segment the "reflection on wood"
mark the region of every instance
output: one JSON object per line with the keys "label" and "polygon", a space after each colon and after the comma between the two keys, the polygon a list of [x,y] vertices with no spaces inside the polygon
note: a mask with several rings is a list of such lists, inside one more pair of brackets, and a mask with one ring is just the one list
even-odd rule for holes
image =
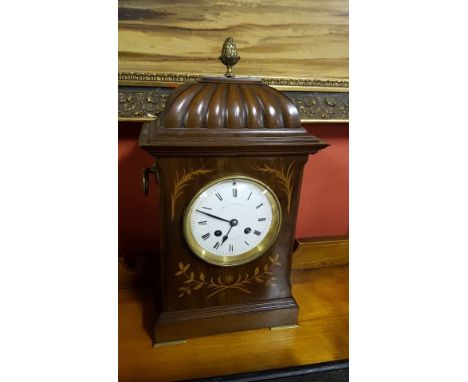
{"label": "reflection on wood", "polygon": [[262,329],[189,339],[186,344],[161,347],[154,350],[151,346],[151,339],[144,326],[148,315],[150,317],[151,298],[142,291],[134,289],[119,290],[119,381],[172,381],[270,369],[338,360],[348,358],[348,267],[333,267],[320,269],[293,272],[292,279],[293,294],[300,306],[298,328],[283,330]]}
{"label": "reflection on wood", "polygon": [[241,60],[236,67],[236,74],[241,75],[311,78],[329,78],[348,79],[348,0],[301,0],[285,1],[273,0],[215,1],[201,0],[196,2],[183,0],[165,1],[119,0],[119,71],[132,71],[209,74],[222,74],[223,66],[218,60],[224,39],[229,36],[235,39]]}

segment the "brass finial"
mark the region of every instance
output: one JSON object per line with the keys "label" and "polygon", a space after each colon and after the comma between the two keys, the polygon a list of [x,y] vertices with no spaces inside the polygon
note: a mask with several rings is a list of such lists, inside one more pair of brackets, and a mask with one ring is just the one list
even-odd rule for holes
{"label": "brass finial", "polygon": [[219,58],[222,63],[228,68],[225,74],[226,77],[233,77],[234,75],[232,71],[232,67],[240,60],[240,56],[238,56],[235,42],[234,42],[233,38],[229,37],[224,41],[222,48],[221,56]]}

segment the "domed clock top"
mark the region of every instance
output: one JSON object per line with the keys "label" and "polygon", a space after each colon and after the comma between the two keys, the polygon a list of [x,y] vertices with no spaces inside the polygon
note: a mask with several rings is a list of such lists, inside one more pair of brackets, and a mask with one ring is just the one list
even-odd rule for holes
{"label": "domed clock top", "polygon": [[167,101],[159,126],[166,128],[196,128],[219,129],[250,129],[301,128],[299,111],[288,97],[275,89],[263,83],[260,78],[250,77],[235,77],[231,68],[239,61],[236,46],[232,38],[228,38],[224,43],[221,56],[219,58],[227,67],[227,71],[224,77],[203,77],[197,82],[191,82],[176,88]]}
{"label": "domed clock top", "polygon": [[175,90],[173,95],[168,99],[160,126],[167,128],[185,128],[230,129],[297,128],[301,128],[299,112],[291,100],[275,89],[262,83],[260,79],[253,79],[229,77],[203,77],[199,82],[189,83],[181,86]]}

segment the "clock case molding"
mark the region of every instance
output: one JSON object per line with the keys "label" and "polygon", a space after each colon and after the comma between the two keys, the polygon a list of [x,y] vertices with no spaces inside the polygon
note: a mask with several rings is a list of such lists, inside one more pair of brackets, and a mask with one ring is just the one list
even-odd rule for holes
{"label": "clock case molding", "polygon": [[[155,319],[152,331],[154,344],[183,340],[190,337],[235,331],[297,324],[298,306],[291,293],[290,277],[296,222],[303,168],[309,156],[328,146],[325,142],[309,134],[302,128],[298,110],[289,99],[276,90],[262,83],[261,79],[211,77],[179,87],[168,99],[161,118],[143,125],[139,145],[155,158],[154,168],[145,170],[146,175],[154,173],[159,189],[161,243],[159,254],[154,263],[155,288]],[[225,267],[209,264],[192,253],[183,236],[183,217],[188,204],[202,187],[219,178],[230,175],[243,175],[263,181],[278,197],[282,210],[282,221],[277,239],[267,251],[252,262],[234,267]],[[208,118],[207,109],[215,103],[223,116],[227,114],[233,118]],[[260,97],[264,106],[264,114],[251,112]],[[147,189],[148,183],[146,178],[144,184]]]}

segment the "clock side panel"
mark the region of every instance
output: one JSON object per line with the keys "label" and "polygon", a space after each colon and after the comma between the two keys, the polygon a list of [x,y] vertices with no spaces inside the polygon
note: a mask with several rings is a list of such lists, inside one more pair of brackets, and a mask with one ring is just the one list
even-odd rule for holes
{"label": "clock side panel", "polygon": [[[160,192],[161,214],[161,243],[159,265],[155,279],[160,276],[157,305],[160,311],[171,311],[195,309],[226,305],[231,305],[291,297],[290,273],[300,188],[303,167],[307,160],[307,155],[278,157],[250,157],[158,158],[156,162]],[[245,264],[227,267],[210,264],[201,259],[190,250],[183,233],[184,214],[190,202],[200,189],[219,178],[232,175],[249,176],[268,185],[280,201],[282,220],[278,235],[271,247],[257,259]]]}

